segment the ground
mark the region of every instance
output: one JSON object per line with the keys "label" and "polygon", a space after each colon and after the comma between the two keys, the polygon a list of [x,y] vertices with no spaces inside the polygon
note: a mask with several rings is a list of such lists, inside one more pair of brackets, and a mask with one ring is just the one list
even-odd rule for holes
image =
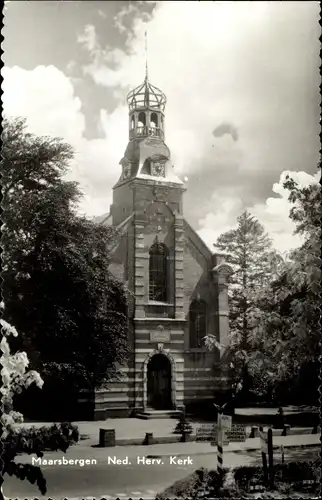
{"label": "ground", "polygon": [[[193,465],[171,465],[168,457],[162,457],[163,464],[157,465],[137,465],[136,456],[147,456],[149,452],[154,454],[156,447],[158,455],[171,453],[170,447],[179,445],[161,445],[145,447],[138,446],[107,448],[91,448],[81,443],[68,450],[65,458],[97,458],[97,464],[89,466],[42,466],[47,482],[48,490],[45,496],[41,496],[35,486],[17,479],[6,476],[4,488],[6,497],[22,499],[26,497],[39,499],[51,497],[60,500],[66,497],[70,500],[76,497],[89,496],[100,498],[138,498],[142,497],[146,500],[152,498],[179,479],[183,478],[200,467],[215,468],[217,459],[215,451],[208,454],[190,455],[193,461]],[[224,465],[230,467],[260,463],[261,461],[260,450],[248,452],[228,452],[224,454]],[[298,460],[315,458],[321,449],[317,446],[300,449],[285,449],[285,460]],[[115,456],[122,458],[129,456],[130,465],[108,465],[108,456]],[[45,457],[62,458],[62,453],[47,453]],[[32,461],[30,457],[25,456],[20,458],[24,463]],[[276,451],[274,460],[281,461],[280,456]]]}
{"label": "ground", "polygon": [[[36,486],[28,482],[5,476],[4,490],[5,496],[13,499],[34,498],[43,499],[54,498],[58,500],[66,497],[70,500],[89,496],[97,500],[103,497],[113,499],[144,498],[144,500],[153,498],[176,481],[185,477],[200,467],[209,468],[216,468],[217,460],[216,447],[212,447],[209,443],[201,442],[162,444],[156,444],[149,446],[133,446],[131,440],[142,442],[146,432],[152,432],[155,437],[172,437],[177,420],[165,419],[147,421],[136,419],[111,419],[101,422],[76,422],[83,440],[71,447],[64,456],[61,452],[46,453],[44,458],[88,459],[95,458],[98,464],[83,467],[78,465],[43,465],[42,469],[46,479],[48,489],[46,495],[41,496]],[[285,461],[315,458],[320,450],[319,434],[311,434],[311,428],[292,428],[293,435],[281,437],[281,430],[274,432],[274,462],[281,461],[280,444],[285,447]],[[261,459],[259,438],[247,438],[244,443],[232,443],[224,447],[224,465],[231,467],[260,463]],[[111,448],[97,448],[100,427],[116,429],[116,438],[127,445]],[[163,458],[164,464],[142,465],[136,463],[136,458],[149,455]],[[183,457],[191,456],[193,464],[180,465],[170,464],[169,455]],[[130,464],[116,465],[108,465],[108,457],[124,458],[128,456]],[[16,462],[31,463],[31,456],[16,457]],[[194,431],[199,422],[192,422]],[[278,409],[270,409],[273,416]],[[251,427],[247,426],[247,436]],[[45,424],[38,422],[37,427]]]}

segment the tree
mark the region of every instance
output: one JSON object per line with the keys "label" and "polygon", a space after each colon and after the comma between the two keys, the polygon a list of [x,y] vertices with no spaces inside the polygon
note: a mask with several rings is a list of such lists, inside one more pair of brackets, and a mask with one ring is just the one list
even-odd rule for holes
{"label": "tree", "polygon": [[13,475],[22,480],[26,479],[32,483],[36,483],[42,494],[46,493],[46,481],[40,468],[34,465],[17,463],[14,459],[21,453],[35,454],[39,457],[43,456],[45,450],[61,450],[65,453],[70,445],[78,441],[79,435],[77,427],[67,423],[39,429],[31,428],[15,427],[14,424],[23,422],[23,415],[14,410],[13,401],[14,394],[20,392],[35,383],[40,389],[44,383],[38,372],[32,370],[26,371],[29,361],[25,352],[18,352],[11,354],[7,338],[11,335],[18,337],[17,330],[4,320],[0,319],[3,336],[1,343],[1,358],[2,396],[1,435],[3,448],[1,456],[2,466],[0,500],[5,500],[2,487],[4,474]]}
{"label": "tree", "polygon": [[277,271],[281,258],[272,248],[270,239],[259,221],[245,210],[237,219],[237,228],[221,235],[214,246],[226,254],[226,261],[233,266],[234,272],[230,278],[229,301],[229,313],[231,342],[230,347],[233,369],[233,391],[242,390],[243,397],[248,397],[250,386],[250,379],[248,369],[248,361],[252,355],[253,339],[256,324],[253,319],[254,311],[256,307],[255,292],[269,282]]}
{"label": "tree", "polygon": [[72,148],[59,139],[35,136],[26,131],[26,122],[22,119],[4,119],[2,136],[3,216],[2,258],[3,262],[3,294],[6,305],[4,319],[14,325],[21,333],[22,341],[16,345],[28,351],[31,362],[43,375],[58,378],[67,387],[95,389],[117,374],[117,363],[123,363],[130,349],[127,343],[127,294],[121,283],[109,272],[110,248],[115,242],[118,233],[112,228],[99,225],[77,214],[77,205],[81,197],[77,184],[66,180],[66,174],[73,156]]}
{"label": "tree", "polygon": [[[307,187],[302,188],[288,176],[283,186],[289,190],[289,200],[292,205],[290,212],[290,217],[296,225],[295,233],[303,235],[304,241],[302,245],[291,252],[289,258],[284,264],[277,278],[268,286],[262,289],[258,295],[257,326],[256,349],[258,354],[254,360],[254,371],[265,374],[264,385],[276,388],[279,382],[291,389],[298,386],[302,399],[311,392],[310,396],[318,400],[320,341],[320,297],[321,289],[320,285],[321,275],[321,231],[320,227],[321,213],[321,192],[319,184],[312,184]],[[305,387],[302,382],[305,377],[306,381]]]}

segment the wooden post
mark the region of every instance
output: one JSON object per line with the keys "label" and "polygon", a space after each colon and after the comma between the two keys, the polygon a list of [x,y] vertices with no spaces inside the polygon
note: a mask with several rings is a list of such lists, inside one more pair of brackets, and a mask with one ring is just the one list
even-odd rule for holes
{"label": "wooden post", "polygon": [[262,457],[263,473],[264,479],[264,483],[266,487],[268,484],[268,475],[267,464],[267,460],[266,453],[263,452],[261,453]]}
{"label": "wooden post", "polygon": [[267,437],[268,441],[267,440],[268,454],[268,459],[269,479],[269,487],[272,491],[274,488],[274,479],[273,458],[273,433],[271,428],[268,429]]}
{"label": "wooden post", "polygon": [[259,431],[260,439],[261,451],[263,470],[264,482],[265,486],[268,486],[268,477],[267,458],[267,453],[266,455],[267,449],[267,444],[262,426],[260,426]]}

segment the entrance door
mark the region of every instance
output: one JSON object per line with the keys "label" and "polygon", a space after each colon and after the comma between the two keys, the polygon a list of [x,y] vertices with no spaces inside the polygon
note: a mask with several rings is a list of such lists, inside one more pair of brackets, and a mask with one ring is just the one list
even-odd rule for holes
{"label": "entrance door", "polygon": [[155,354],[148,364],[147,371],[147,391],[148,407],[158,410],[167,410],[172,408],[171,399],[171,364],[168,358],[162,354]]}

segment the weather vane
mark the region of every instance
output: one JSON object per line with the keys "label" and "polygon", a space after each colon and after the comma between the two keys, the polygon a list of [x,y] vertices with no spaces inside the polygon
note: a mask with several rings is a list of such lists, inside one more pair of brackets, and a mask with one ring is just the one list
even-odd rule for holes
{"label": "weather vane", "polygon": [[145,31],[145,79],[147,82],[148,78],[148,56],[147,39],[147,28]]}

